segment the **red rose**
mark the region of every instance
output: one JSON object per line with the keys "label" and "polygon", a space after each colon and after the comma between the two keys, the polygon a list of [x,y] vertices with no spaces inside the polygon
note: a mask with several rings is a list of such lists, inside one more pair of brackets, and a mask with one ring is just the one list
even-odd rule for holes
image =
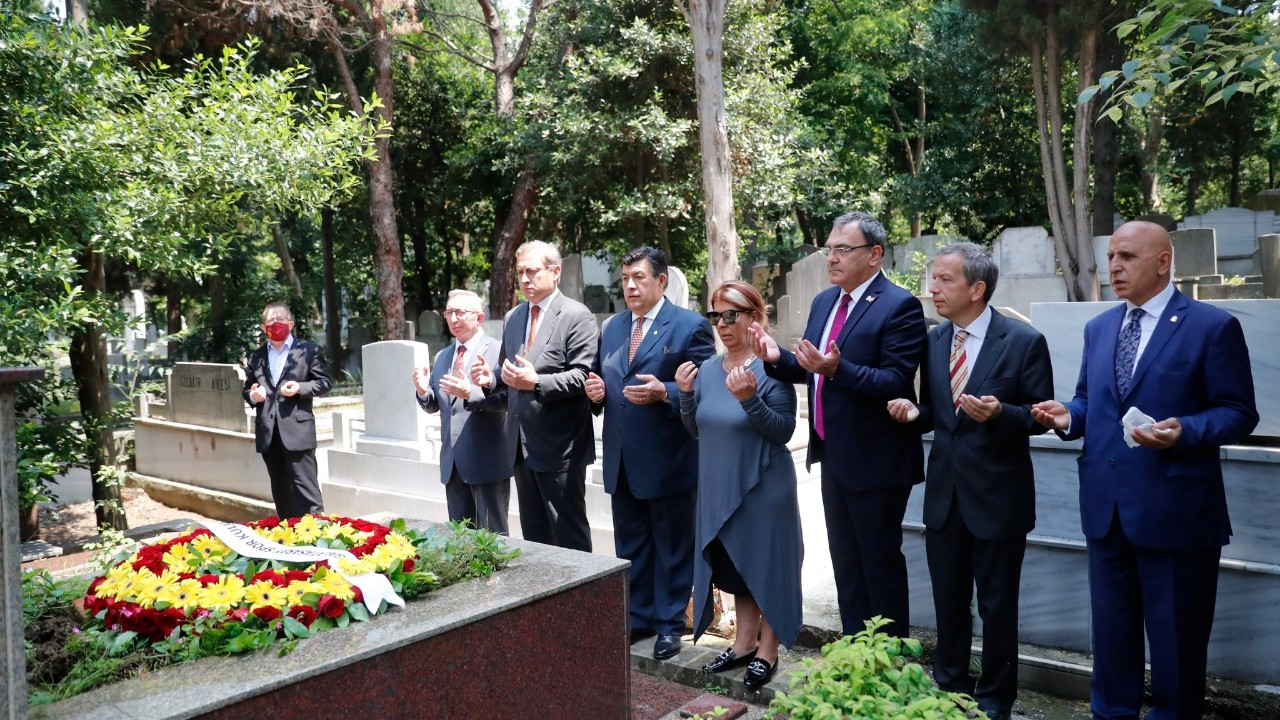
{"label": "red rose", "polygon": [[87,594],[92,595],[96,595],[96,589],[107,579],[101,576],[96,578],[95,578],[87,590]]}
{"label": "red rose", "polygon": [[375,548],[375,546],[367,542],[364,544],[353,547],[350,551],[353,556],[358,557],[362,557],[372,552]]}
{"label": "red rose", "polygon": [[410,573],[414,571],[415,566],[415,562],[413,558],[411,558],[403,561],[402,571],[406,573]]}
{"label": "red rose", "polygon": [[217,584],[219,580],[219,576],[214,574],[207,574],[202,576],[198,579],[202,586],[206,587],[212,585]]}
{"label": "red rose", "polygon": [[163,638],[165,633],[161,632],[160,617],[159,612],[152,609],[143,609],[134,616],[126,623],[127,629],[131,629],[153,641]]}
{"label": "red rose", "polygon": [[281,613],[276,607],[262,607],[253,610],[252,613],[261,620],[268,624],[275,620],[277,620],[281,617]]}
{"label": "red rose", "polygon": [[352,603],[354,604],[363,602],[363,594],[360,588],[353,586],[352,588],[353,592],[353,596]]}
{"label": "red rose", "polygon": [[290,583],[298,581],[310,581],[312,574],[311,572],[304,570],[291,570],[285,572],[284,577],[286,583]]}
{"label": "red rose", "polygon": [[297,605],[290,608],[286,614],[298,621],[306,627],[310,627],[316,620],[318,616],[314,608],[303,605]]}
{"label": "red rose", "polygon": [[261,529],[273,529],[279,526],[281,522],[277,516],[270,516],[251,524],[253,527]]}
{"label": "red rose", "polygon": [[235,621],[242,622],[247,618],[249,611],[247,607],[240,606],[234,609],[227,614],[227,619]]}
{"label": "red rose", "polygon": [[180,581],[183,580],[193,579],[197,576],[193,573],[189,572],[177,573],[177,577]]}
{"label": "red rose", "polygon": [[287,584],[287,580],[274,570],[267,569],[259,572],[253,576],[249,582],[250,584],[262,581],[269,581],[278,586],[283,586]]}
{"label": "red rose", "polygon": [[333,595],[324,595],[319,600],[317,609],[320,614],[331,619],[339,617],[345,609],[345,605],[342,600]]}

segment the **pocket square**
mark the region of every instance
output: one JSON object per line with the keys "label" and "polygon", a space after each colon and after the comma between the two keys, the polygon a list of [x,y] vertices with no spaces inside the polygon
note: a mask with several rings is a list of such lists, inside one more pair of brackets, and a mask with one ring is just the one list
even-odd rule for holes
{"label": "pocket square", "polygon": [[662,349],[662,354],[670,354],[672,351],[670,347],[665,345]]}

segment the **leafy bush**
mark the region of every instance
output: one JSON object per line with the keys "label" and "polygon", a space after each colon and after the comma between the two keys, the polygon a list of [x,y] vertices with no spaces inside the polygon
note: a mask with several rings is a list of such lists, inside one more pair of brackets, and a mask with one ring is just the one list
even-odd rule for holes
{"label": "leafy bush", "polygon": [[922,656],[922,649],[919,640],[892,637],[878,631],[891,621],[878,616],[866,622],[867,629],[852,637],[846,636],[823,647],[821,660],[805,660],[790,681],[791,694],[779,692],[769,706],[770,713],[786,713],[791,720],[837,720],[843,718],[857,718],[869,720],[959,720],[980,716],[976,702],[967,696],[940,690],[916,660]]}

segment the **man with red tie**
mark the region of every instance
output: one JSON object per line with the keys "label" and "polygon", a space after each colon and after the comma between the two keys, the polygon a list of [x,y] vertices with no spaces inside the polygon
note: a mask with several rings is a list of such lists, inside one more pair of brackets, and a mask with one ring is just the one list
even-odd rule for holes
{"label": "man with red tie", "polygon": [[441,413],[440,476],[444,485],[450,521],[470,520],[473,526],[504,535],[508,533],[508,516],[512,470],[504,426],[506,408],[484,409],[469,406],[469,401],[483,401],[483,392],[469,380],[470,368],[479,363],[498,364],[501,343],[483,330],[485,315],[479,295],[468,290],[454,290],[449,293],[443,315],[454,338],[452,345],[437,353],[433,369],[415,368],[413,377],[418,403],[428,413]]}
{"label": "man with red tie", "polygon": [[871,215],[856,211],[837,217],[824,249],[832,286],[814,299],[805,333],[793,352],[783,348],[757,324],[752,327],[756,354],[766,361],[766,374],[791,383],[808,383],[811,428],[807,464],[820,463],[823,503],[843,631],[848,636],[864,630],[864,621],[880,614],[894,622],[885,631],[905,638],[909,632],[909,604],[906,562],[902,550],[902,522],[912,486],[923,481],[923,450],[919,432],[892,419],[886,405],[892,398],[915,398],[914,379],[925,352],[926,328],[921,304],[915,296],[888,280],[880,271],[887,244],[887,232]]}
{"label": "man with red tie", "polygon": [[[1129,222],[1114,231],[1107,252],[1111,285],[1123,303],[1098,315],[1086,325],[1084,354],[1074,399],[1065,404],[1051,399],[1033,406],[1034,418],[1066,439],[1085,438],[1079,463],[1081,519],[1088,552],[1093,660],[1091,699],[1095,719],[1137,720],[1141,714],[1144,688],[1144,636],[1149,645],[1152,707],[1146,720],[1179,720],[1202,717],[1208,644],[1214,614],[1221,547],[1228,543],[1231,532],[1220,462],[1221,446],[1243,441],[1258,423],[1249,355],[1240,322],[1225,311],[1186,297],[1170,284],[1173,252],[1168,232],[1150,222]],[[1133,410],[1155,421],[1138,421],[1130,432],[1121,422]]]}

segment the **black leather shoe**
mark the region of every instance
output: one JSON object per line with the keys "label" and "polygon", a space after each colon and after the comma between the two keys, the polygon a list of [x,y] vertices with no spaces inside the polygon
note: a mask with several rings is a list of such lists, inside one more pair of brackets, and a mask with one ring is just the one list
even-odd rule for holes
{"label": "black leather shoe", "polygon": [[775,673],[778,665],[777,661],[771,664],[757,657],[751,660],[747,667],[743,680],[744,684],[751,690],[759,690],[771,680]]}
{"label": "black leather shoe", "polygon": [[758,648],[751,651],[739,657],[732,648],[727,648],[709,663],[708,663],[701,668],[703,672],[713,673],[736,668],[745,665],[755,658]]}
{"label": "black leather shoe", "polygon": [[656,634],[653,630],[646,628],[634,628],[630,630],[630,644],[634,644],[639,641],[647,638],[652,637]]}
{"label": "black leather shoe", "polygon": [[681,636],[677,634],[667,634],[658,634],[654,644],[653,657],[660,660],[666,659],[674,656],[682,650]]}

